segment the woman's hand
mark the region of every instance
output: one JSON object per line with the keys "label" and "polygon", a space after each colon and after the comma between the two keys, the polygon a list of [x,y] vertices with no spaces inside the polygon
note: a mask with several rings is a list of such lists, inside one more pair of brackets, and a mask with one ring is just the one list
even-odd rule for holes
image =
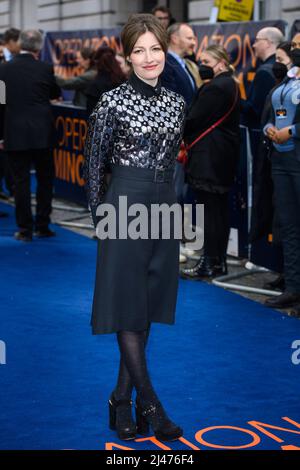
{"label": "woman's hand", "polygon": [[276,142],[275,139],[276,135],[278,131],[278,129],[274,126],[269,127],[266,131],[267,137],[271,140]]}
{"label": "woman's hand", "polygon": [[289,127],[286,127],[276,131],[275,138],[275,143],[280,144],[282,144],[289,140],[291,136],[289,133]]}

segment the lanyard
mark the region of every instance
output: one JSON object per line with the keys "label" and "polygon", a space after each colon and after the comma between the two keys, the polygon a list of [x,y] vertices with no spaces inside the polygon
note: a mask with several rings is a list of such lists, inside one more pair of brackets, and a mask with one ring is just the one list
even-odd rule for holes
{"label": "lanyard", "polygon": [[285,88],[286,88],[288,84],[289,86],[290,81],[287,81],[282,88],[280,95],[280,104],[282,109],[284,100],[289,92],[290,90],[290,88],[287,90],[285,94],[284,93]]}

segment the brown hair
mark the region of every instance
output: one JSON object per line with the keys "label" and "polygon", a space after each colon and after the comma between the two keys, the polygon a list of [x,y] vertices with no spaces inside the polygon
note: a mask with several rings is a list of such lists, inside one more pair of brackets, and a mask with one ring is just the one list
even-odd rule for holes
{"label": "brown hair", "polygon": [[171,12],[169,8],[164,6],[157,6],[153,8],[151,12],[154,16],[155,14],[155,13],[159,11],[160,12],[164,12],[162,13],[168,14],[170,20],[171,18]]}
{"label": "brown hair", "polygon": [[116,52],[112,48],[106,47],[100,47],[96,52],[94,56],[94,60],[98,75],[101,75],[102,72],[106,72],[109,75],[111,83],[114,85],[118,85],[125,81],[126,79],[116,58]]}
{"label": "brown hair", "polygon": [[83,59],[85,60],[89,60],[90,62],[89,69],[93,68],[95,64],[94,63],[94,56],[95,52],[92,48],[88,47],[83,47],[80,51],[80,53]]}
{"label": "brown hair", "polygon": [[158,19],[150,14],[135,14],[130,16],[127,22],[123,28],[121,34],[121,42],[122,42],[125,59],[130,55],[139,37],[149,31],[154,34],[166,55],[168,49],[166,32]]}
{"label": "brown hair", "polygon": [[291,42],[289,41],[283,41],[278,45],[276,49],[278,50],[279,49],[283,50],[290,59],[291,57]]}
{"label": "brown hair", "polygon": [[94,55],[94,50],[92,48],[88,47],[83,47],[80,51],[80,53],[83,59],[85,60],[89,59],[92,60]]}
{"label": "brown hair", "polygon": [[11,40],[15,42],[16,42],[19,40],[20,32],[22,32],[18,29],[14,28],[10,28],[5,31],[3,35],[3,39],[4,43],[8,43]]}

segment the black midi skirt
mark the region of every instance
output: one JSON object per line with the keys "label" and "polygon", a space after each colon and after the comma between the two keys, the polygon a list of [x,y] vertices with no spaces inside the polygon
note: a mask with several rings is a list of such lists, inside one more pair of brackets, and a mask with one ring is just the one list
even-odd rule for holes
{"label": "black midi skirt", "polygon": [[[166,204],[170,206],[177,203],[173,182],[173,172],[115,165],[112,168],[112,177],[105,197],[104,204],[111,204],[115,209],[116,217],[117,239],[109,238],[102,240],[98,240],[96,275],[91,323],[93,334],[100,334],[113,333],[123,330],[132,331],[146,330],[151,322],[174,324],[178,284],[179,262],[179,241],[172,232],[170,238],[166,239],[160,236],[155,238],[149,236],[145,239],[129,237],[119,238],[119,220],[120,210],[124,218],[124,213],[119,206],[120,196],[126,196],[128,208],[135,204],[142,204],[148,208],[148,219],[147,227],[151,226],[151,210],[152,204]],[[128,226],[137,217],[130,215],[127,219]],[[125,223],[123,219],[122,231]]]}

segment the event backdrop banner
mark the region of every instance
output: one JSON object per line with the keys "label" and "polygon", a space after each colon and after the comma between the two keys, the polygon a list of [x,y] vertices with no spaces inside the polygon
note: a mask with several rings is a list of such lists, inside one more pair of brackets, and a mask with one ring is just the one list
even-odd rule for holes
{"label": "event backdrop banner", "polygon": [[56,197],[72,201],[86,206],[87,204],[82,171],[84,146],[87,130],[87,118],[85,110],[72,106],[54,105],[53,109],[57,138],[57,142],[53,152],[55,171],[55,175],[54,188]]}
{"label": "event backdrop banner", "polygon": [[67,78],[79,75],[82,73],[82,69],[77,65],[77,58],[81,49],[85,47],[90,47],[95,50],[101,47],[108,46],[118,51],[121,50],[119,35],[120,31],[120,28],[112,28],[108,29],[71,31],[47,32],[45,38],[44,47],[42,53],[42,60],[53,64],[55,73],[64,77]]}
{"label": "event backdrop banner", "polygon": [[[197,59],[200,59],[201,52],[209,45],[214,44],[220,44],[224,46],[229,53],[241,84],[241,97],[245,98],[249,84],[253,80],[258,63],[254,54],[253,45],[257,32],[262,28],[268,26],[277,26],[284,34],[288,23],[281,20],[268,21],[231,23],[227,22],[201,25],[192,25],[197,38],[196,55]],[[120,28],[107,29],[55,32],[47,32],[42,53],[42,59],[53,64],[55,73],[66,78],[79,75],[84,71],[77,64],[77,60],[78,54],[82,47],[91,47],[95,50],[102,46],[108,46],[117,51],[122,51],[119,35],[120,35]]]}

